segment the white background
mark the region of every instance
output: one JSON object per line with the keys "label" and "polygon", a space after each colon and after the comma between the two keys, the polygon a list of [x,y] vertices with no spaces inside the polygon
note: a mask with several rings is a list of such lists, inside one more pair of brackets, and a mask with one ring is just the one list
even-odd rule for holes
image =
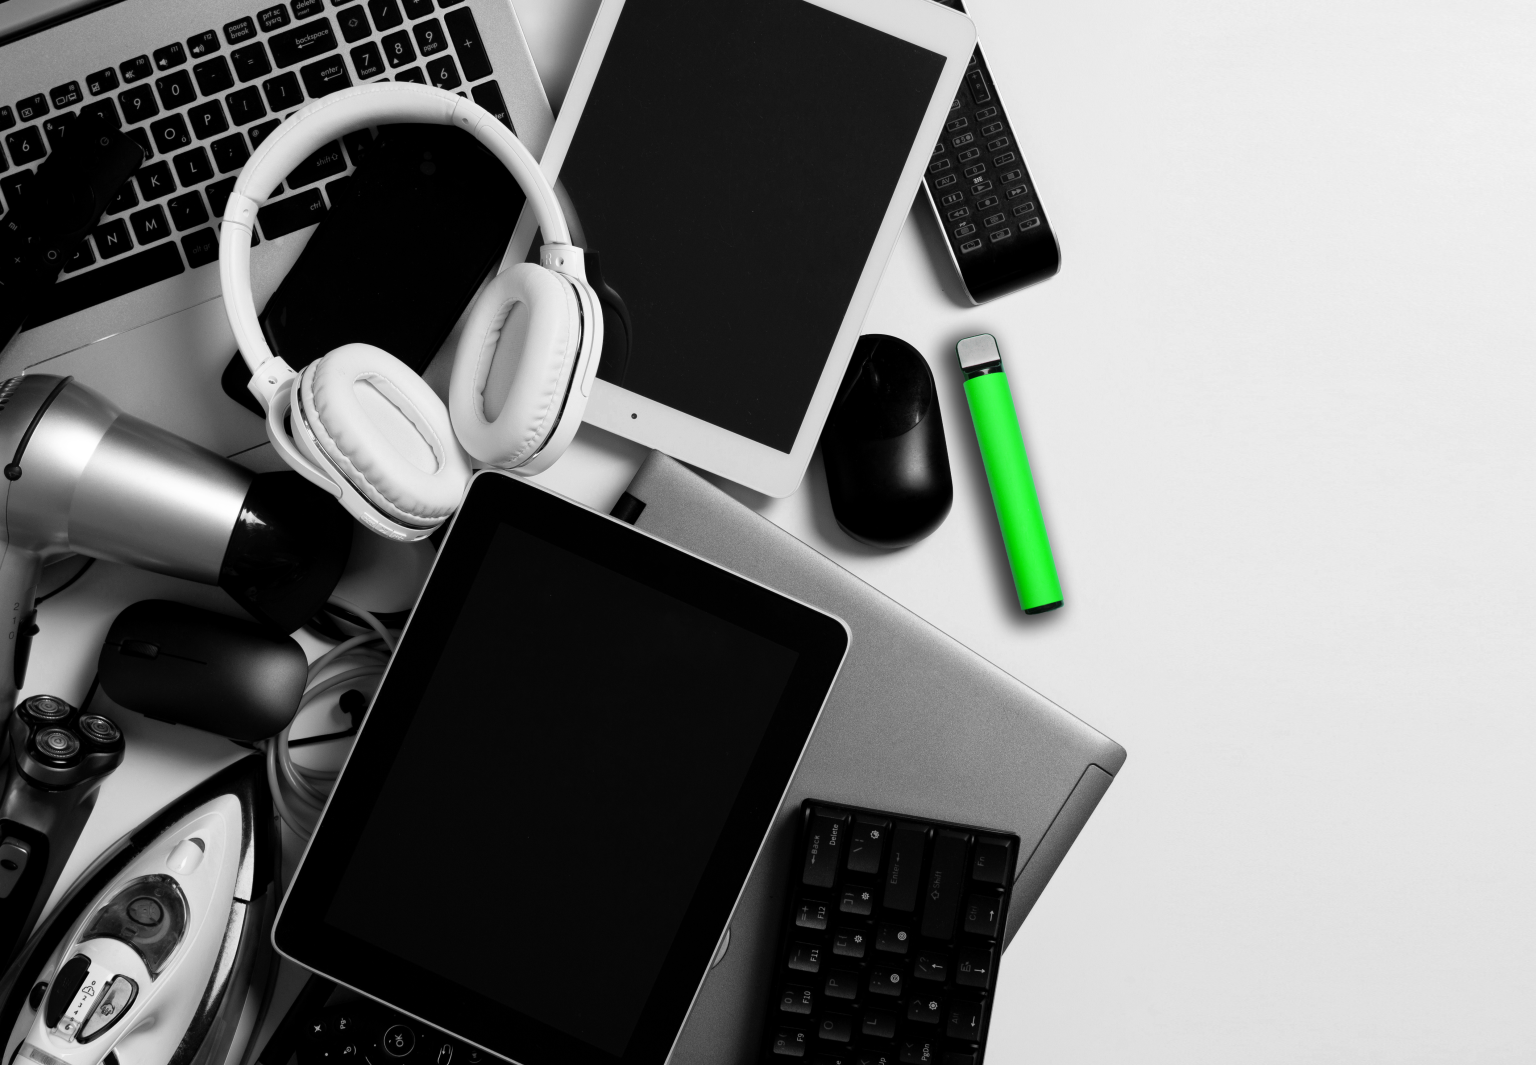
{"label": "white background", "polygon": [[[961,305],[935,253],[937,227],[916,211],[900,239],[864,328],[907,338],[930,358],[939,381],[957,497],[947,524],[921,545],[888,555],[859,548],[831,522],[819,462],[789,500],[737,496],[1128,747],[1129,761],[1004,958],[989,1063],[1530,1062],[1536,1055],[1536,813],[1528,761],[1536,739],[1536,456],[1531,403],[1536,396],[1536,5],[1492,2],[1048,3],[971,0],[980,35],[1064,254],[1058,278],[976,309]],[[983,330],[997,334],[1007,360],[1066,592],[1065,609],[1033,619],[1017,613],[952,359],[954,340]],[[81,850],[106,843],[203,771],[194,758],[228,749],[140,718],[124,727],[158,738],[110,780]],[[110,615],[159,580],[121,570],[114,585],[94,578],[44,612],[80,651],[40,651],[32,686],[80,694]],[[596,5],[590,0],[517,0],[531,45],[557,107]],[[595,505],[610,505],[644,453],[594,430],[544,480]]]}

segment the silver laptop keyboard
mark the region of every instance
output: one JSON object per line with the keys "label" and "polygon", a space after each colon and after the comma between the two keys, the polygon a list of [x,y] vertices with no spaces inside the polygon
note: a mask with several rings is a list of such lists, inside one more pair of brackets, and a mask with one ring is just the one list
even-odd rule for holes
{"label": "silver laptop keyboard", "polygon": [[[0,203],[5,211],[27,193],[37,165],[59,144],[78,115],[94,112],[138,142],[146,161],[109,207],[101,223],[70,259],[47,301],[26,322],[31,328],[193,269],[213,267],[218,257],[216,228],[238,172],[252,152],[285,116],[306,102],[361,82],[380,80],[415,81],[470,96],[511,127],[506,105],[470,6],[463,0],[339,0],[290,0],[213,28],[189,26],[186,39],[146,46],[142,54],[0,105]],[[373,135],[360,130],[320,149],[291,173],[259,215],[255,244],[317,224],[338,195],[344,195],[350,172],[367,153]]]}

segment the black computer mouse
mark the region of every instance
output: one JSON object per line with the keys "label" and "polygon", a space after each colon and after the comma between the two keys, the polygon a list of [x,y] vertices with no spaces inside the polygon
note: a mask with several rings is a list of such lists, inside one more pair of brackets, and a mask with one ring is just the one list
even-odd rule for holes
{"label": "black computer mouse", "polygon": [[153,718],[203,729],[251,743],[277,734],[293,719],[304,691],[308,666],[303,650],[290,636],[278,635],[254,623],[175,602],[150,599],[134,604],[117,614],[98,659],[100,689],[118,705]]}
{"label": "black computer mouse", "polygon": [[821,444],[834,517],[847,534],[863,543],[886,548],[907,547],[932,533],[948,515],[953,499],[953,487],[934,377],[924,357],[908,343],[891,335],[871,334],[860,338],[822,437]]}

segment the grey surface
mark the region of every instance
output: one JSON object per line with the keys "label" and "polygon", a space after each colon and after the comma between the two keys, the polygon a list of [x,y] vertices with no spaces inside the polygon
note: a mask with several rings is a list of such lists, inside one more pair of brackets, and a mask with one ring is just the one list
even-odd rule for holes
{"label": "grey surface", "polygon": [[760,1034],[797,806],[808,797],[1011,831],[1021,837],[1024,860],[1012,898],[1006,938],[1010,940],[1125,758],[1123,748],[979,657],[669,457],[653,451],[627,489],[645,505],[636,527],[841,617],[852,631],[848,655],[733,918],[729,950],[707,977],[670,1061],[678,1064],[750,1062]]}

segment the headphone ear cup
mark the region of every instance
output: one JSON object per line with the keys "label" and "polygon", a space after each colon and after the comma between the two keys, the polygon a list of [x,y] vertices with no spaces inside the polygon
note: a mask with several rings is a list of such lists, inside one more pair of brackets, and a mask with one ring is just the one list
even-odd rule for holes
{"label": "headphone ear cup", "polygon": [[[502,468],[514,468],[529,462],[558,427],[581,350],[583,324],[580,303],[569,282],[541,265],[517,263],[491,280],[472,308],[458,344],[449,387],[449,407],[453,428],[466,451],[478,461]],[[494,417],[487,416],[487,404],[496,411]]]}
{"label": "headphone ear cup", "polygon": [[460,503],[472,471],[456,442],[448,414],[437,394],[411,369],[384,350],[365,344],[348,344],[333,351],[304,369],[298,384],[298,402],[316,446],[364,497],[386,515],[406,524],[434,526],[450,516]]}

